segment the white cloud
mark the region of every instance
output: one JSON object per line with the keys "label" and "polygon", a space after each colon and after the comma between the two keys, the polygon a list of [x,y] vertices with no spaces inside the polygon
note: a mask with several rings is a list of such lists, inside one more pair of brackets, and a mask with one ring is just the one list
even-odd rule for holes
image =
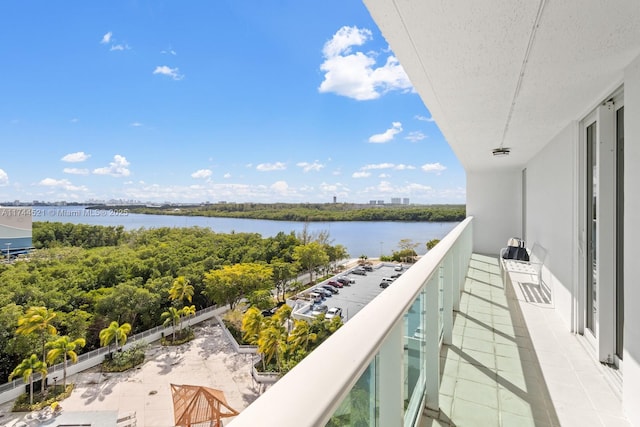
{"label": "white cloud", "polygon": [[284,181],[278,181],[269,186],[271,187],[269,188],[278,194],[282,195],[286,195],[288,193],[289,189],[289,188],[288,184]]}
{"label": "white cloud", "polygon": [[223,176],[224,179],[228,179],[231,178],[232,175],[229,173],[225,173]]}
{"label": "white cloud", "polygon": [[110,51],[119,51],[130,50],[131,48],[128,44],[124,43],[125,44],[119,43],[121,44],[115,44],[110,47]]}
{"label": "white cloud", "polygon": [[426,172],[434,172],[438,174],[443,171],[447,168],[438,162],[436,163],[428,163],[421,166],[421,169]]}
{"label": "white cloud", "polygon": [[93,171],[94,174],[101,175],[109,175],[115,177],[129,176],[131,171],[127,168],[130,164],[124,156],[118,155],[114,155],[114,161],[109,164],[109,166],[95,169]]}
{"label": "white cloud", "polygon": [[191,177],[197,179],[208,178],[212,175],[212,171],[208,169],[201,169],[191,174]]}
{"label": "white cloud", "polygon": [[72,123],[78,123],[79,121],[79,119],[77,118],[73,118],[69,121]]}
{"label": "white cloud", "polygon": [[384,132],[380,134],[376,134],[371,136],[368,141],[371,143],[386,143],[394,139],[395,135],[403,131],[401,122],[393,122],[392,127],[388,129]]}
{"label": "white cloud", "polygon": [[353,47],[363,45],[372,38],[371,30],[344,26],[333,35],[332,39],[325,43],[323,50],[324,61],[319,68],[325,73],[324,79],[319,88],[320,93],[333,93],[358,100],[369,100],[379,98],[382,94],[394,90],[410,91],[413,87],[399,62],[394,56],[388,56],[384,65],[376,67],[376,52],[353,52]]}
{"label": "white cloud", "polygon": [[174,56],[177,55],[177,52],[174,50],[170,48],[171,49],[163,50],[162,49],[161,54],[169,54]]}
{"label": "white cloud", "polygon": [[263,163],[256,166],[256,170],[263,172],[266,172],[279,170],[283,170],[287,169],[285,163],[279,162],[275,162],[277,163]]}
{"label": "white cloud", "polygon": [[153,72],[153,74],[159,74],[164,75],[170,77],[174,80],[180,80],[184,78],[184,75],[181,75],[178,68],[171,68],[168,66],[164,65],[162,66],[157,66]]}
{"label": "white cloud", "polygon": [[110,31],[103,35],[103,36],[100,42],[102,44],[106,44],[110,43],[113,33]]}
{"label": "white cloud", "polygon": [[394,163],[383,163],[379,164],[372,164],[366,165],[361,168],[363,170],[369,170],[386,169],[390,169],[394,167]]}
{"label": "white cloud", "polygon": [[9,183],[9,178],[7,173],[2,169],[0,169],[0,186],[7,186]]}
{"label": "white cloud", "polygon": [[416,115],[415,118],[416,119],[420,121],[433,122],[434,122],[434,119],[431,117],[427,117],[419,115]]}
{"label": "white cloud", "polygon": [[129,125],[132,127],[142,127],[143,125],[142,123],[138,122],[133,122]]}
{"label": "white cloud", "polygon": [[63,189],[67,191],[87,191],[87,186],[76,186],[72,184],[68,180],[64,179],[58,180],[51,178],[45,178],[39,182],[39,185],[47,187],[58,188]]}
{"label": "white cloud", "polygon": [[61,160],[65,162],[75,163],[80,162],[86,161],[91,155],[85,153],[81,151],[82,152],[77,152],[68,154],[62,157]]}
{"label": "white cloud", "polygon": [[65,168],[64,167],[63,172],[68,174],[83,175],[87,175],[89,174],[89,170],[88,169],[78,168]]}
{"label": "white cloud", "polygon": [[396,170],[414,170],[416,169],[415,166],[402,164],[397,164],[399,165],[395,165],[394,168]]}
{"label": "white cloud", "polygon": [[427,136],[423,133],[419,131],[412,131],[404,138],[412,142],[417,142],[426,138]]}
{"label": "white cloud", "polygon": [[325,166],[316,161],[312,162],[314,163],[301,162],[297,163],[297,166],[302,168],[305,173],[312,171],[319,171],[325,167]]}
{"label": "white cloud", "polygon": [[370,172],[362,171],[357,171],[359,172],[355,172],[352,174],[352,178],[365,178],[371,176],[371,174]]}

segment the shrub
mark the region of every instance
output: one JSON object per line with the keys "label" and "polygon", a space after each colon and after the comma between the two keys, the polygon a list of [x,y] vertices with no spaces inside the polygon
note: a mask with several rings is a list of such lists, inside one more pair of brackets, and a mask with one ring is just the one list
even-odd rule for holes
{"label": "shrub", "polygon": [[67,384],[65,389],[61,384],[47,389],[44,395],[40,392],[34,394],[34,405],[29,405],[29,393],[24,393],[17,398],[12,409],[13,412],[27,412],[40,410],[55,403],[63,400],[70,396],[74,388],[74,384]]}
{"label": "shrub", "polygon": [[111,360],[105,360],[102,364],[102,370],[105,372],[123,372],[143,363],[145,358],[145,350],[149,344],[143,341],[139,341],[129,349],[124,351],[119,351],[112,355]]}
{"label": "shrub", "polygon": [[173,340],[173,336],[169,335],[161,338],[161,345],[166,346],[176,346],[181,345],[194,339],[195,335],[193,330],[191,328],[187,328],[177,332],[175,340]]}

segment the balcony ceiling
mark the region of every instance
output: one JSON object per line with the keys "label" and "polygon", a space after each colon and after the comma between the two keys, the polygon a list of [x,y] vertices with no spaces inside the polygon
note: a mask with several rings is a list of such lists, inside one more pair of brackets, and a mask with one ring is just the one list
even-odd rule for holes
{"label": "balcony ceiling", "polygon": [[[410,0],[364,0],[365,4],[412,81],[414,86],[466,170],[521,167],[571,121],[581,118],[623,82],[623,70],[640,52],[640,2],[636,0],[585,1],[581,0],[532,1],[528,0],[476,1]],[[491,150],[501,145],[512,148],[509,157],[493,157]]]}

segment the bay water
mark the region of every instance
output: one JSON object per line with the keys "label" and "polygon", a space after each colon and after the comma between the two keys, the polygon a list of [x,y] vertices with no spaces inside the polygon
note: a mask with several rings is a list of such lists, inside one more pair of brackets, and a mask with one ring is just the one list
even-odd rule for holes
{"label": "bay water", "polygon": [[[143,228],[174,227],[199,227],[208,228],[218,233],[244,232],[257,233],[264,237],[272,237],[281,232],[288,233],[292,231],[297,234],[303,230],[305,223],[300,222],[192,216],[135,214],[122,209],[109,209],[103,210],[87,209],[83,206],[33,206],[32,221],[65,222],[69,223],[111,226],[122,226],[128,230]],[[306,224],[309,233],[328,232],[331,245],[342,244],[353,259],[365,255],[370,258],[376,258],[381,255],[390,255],[399,249],[399,242],[407,238],[417,245],[415,249],[420,256],[426,253],[426,242],[433,239],[441,239],[456,226],[459,222],[380,222],[354,221],[348,222],[339,221],[335,222],[311,222]]]}

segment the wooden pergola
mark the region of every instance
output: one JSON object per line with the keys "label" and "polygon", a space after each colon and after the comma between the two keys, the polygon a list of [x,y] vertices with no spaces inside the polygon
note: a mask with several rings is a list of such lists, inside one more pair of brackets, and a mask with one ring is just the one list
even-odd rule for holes
{"label": "wooden pergola", "polygon": [[179,385],[171,384],[174,409],[175,426],[183,426],[188,427],[201,426],[220,427],[222,418],[237,416],[239,412],[229,406],[222,391],[202,386],[184,385]]}

